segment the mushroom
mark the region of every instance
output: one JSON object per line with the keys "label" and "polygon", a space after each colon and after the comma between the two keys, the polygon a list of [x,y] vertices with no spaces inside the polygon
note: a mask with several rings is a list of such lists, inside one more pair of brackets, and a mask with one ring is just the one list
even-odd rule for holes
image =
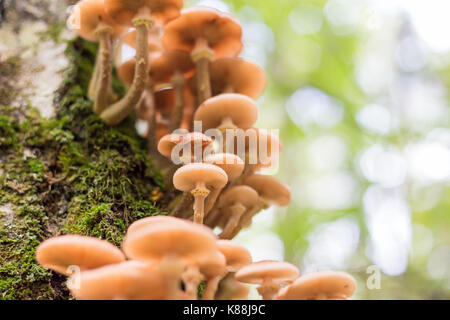
{"label": "mushroom", "polygon": [[345,300],[349,298],[354,294],[356,287],[356,281],[352,276],[344,272],[330,271],[321,271],[303,275],[291,284],[280,290],[277,296],[277,300]]}
{"label": "mushroom", "polygon": [[79,267],[81,271],[88,270],[111,264],[121,263],[125,260],[124,254],[118,248],[106,241],[94,238],[76,235],[65,235],[48,239],[43,242],[37,247],[36,254],[36,261],[44,267],[65,275],[70,275],[69,267],[74,266]]}
{"label": "mushroom", "polygon": [[267,260],[254,263],[246,266],[242,268],[236,273],[235,277],[238,281],[251,284],[258,284],[259,286],[257,290],[262,296],[264,300],[273,300],[278,291],[281,289],[282,285],[290,283],[298,277],[300,273],[297,267],[289,263],[285,262],[271,261]]}
{"label": "mushroom", "polygon": [[220,281],[217,292],[216,291],[215,298],[217,300],[243,300],[247,299],[250,291],[250,288],[246,285],[240,282],[235,279],[235,273],[229,273]]}
{"label": "mushroom", "polygon": [[99,42],[99,47],[92,77],[90,83],[88,93],[89,97],[94,100],[94,104],[93,108],[95,112],[99,114],[107,107],[111,85],[112,59],[112,39],[117,37],[124,31],[123,27],[116,24],[107,14],[105,10],[105,5],[103,0],[82,0],[76,4],[76,7],[69,18],[72,26],[76,26],[75,31],[83,38],[89,41],[95,42]]}
{"label": "mushroom", "polygon": [[224,93],[237,93],[242,94],[254,99],[258,98],[264,91],[266,84],[266,77],[264,71],[257,65],[242,58],[236,58],[224,58],[213,61],[210,66],[210,71],[212,95],[215,96]]}
{"label": "mushroom", "polygon": [[204,276],[200,270],[208,265],[218,266],[221,262],[217,262],[217,250],[216,237],[209,228],[188,221],[182,222],[174,222],[172,217],[169,222],[164,222],[164,218],[159,218],[157,222],[152,223],[150,218],[145,222],[132,228],[126,235],[122,246],[125,253],[129,258],[141,261],[154,262],[159,263],[167,258],[176,259],[177,263],[185,267],[181,278],[186,281],[186,292],[189,297],[196,298],[198,285],[204,280]]}
{"label": "mushroom", "polygon": [[227,184],[228,178],[225,172],[217,166],[201,163],[192,163],[184,166],[177,170],[173,178],[173,182],[176,189],[185,192],[190,192],[194,197],[194,222],[201,224],[203,223],[204,213],[204,201],[211,192],[212,190],[221,189]]}
{"label": "mushroom", "polygon": [[[241,176],[243,172],[244,168],[244,163],[242,159],[237,156],[233,154],[223,153],[219,153],[217,154],[210,154],[204,158],[204,162],[215,165],[219,167],[225,171],[228,177],[228,181],[231,182],[235,180]],[[205,209],[205,215],[207,215],[213,208],[220,193],[220,190],[215,190],[210,194],[206,200]]]}
{"label": "mushroom", "polygon": [[[175,133],[167,135],[160,139],[158,146],[158,151],[164,156],[177,164],[180,162],[184,164],[195,162],[202,158],[204,150],[213,143],[212,139],[202,133],[196,132],[184,134],[177,134]],[[179,160],[174,158],[179,157]],[[180,156],[180,151],[182,152]]]}
{"label": "mushroom", "polygon": [[289,187],[274,177],[260,174],[254,174],[243,181],[244,184],[256,190],[259,196],[259,201],[250,210],[246,211],[244,215],[241,218],[238,225],[231,234],[231,237],[236,236],[239,231],[250,226],[253,216],[262,210],[268,208],[271,204],[279,206],[287,206],[290,202],[290,198],[291,196]]}
{"label": "mushroom", "polygon": [[135,72],[132,84],[126,95],[122,99],[110,106],[100,114],[103,121],[109,125],[116,125],[126,118],[138,103],[147,85],[148,78],[149,62],[148,29],[153,25],[155,20],[164,23],[178,16],[181,8],[183,4],[182,0],[145,0],[139,1],[117,0],[104,0],[107,12],[114,21],[126,26],[134,26],[136,30],[136,65]]}
{"label": "mushroom", "polygon": [[258,202],[259,197],[257,192],[249,186],[242,185],[240,186],[233,186],[224,191],[219,200],[218,208],[221,212],[221,216],[219,218],[225,225],[222,232],[219,236],[220,239],[229,239],[239,222],[244,213],[253,208]]}
{"label": "mushroom", "polygon": [[79,288],[75,287],[71,288],[71,292],[77,299],[84,300],[162,300],[166,298],[168,294],[164,275],[158,271],[158,268],[154,265],[137,261],[127,261],[121,263],[83,272],[79,276]]}
{"label": "mushroom", "polygon": [[180,17],[167,24],[162,40],[164,46],[166,50],[183,50],[191,53],[192,59],[196,65],[196,73],[198,96],[198,103],[201,104],[207,99],[211,97],[211,89],[209,75],[209,64],[211,60],[223,57],[234,57],[238,55],[242,49],[243,45],[241,40],[242,32],[240,24],[231,17],[213,9],[207,8],[192,8],[183,11]]}
{"label": "mushroom", "polygon": [[[183,89],[183,97],[177,96],[176,89],[169,87],[157,90],[154,92],[155,100],[155,105],[156,109],[162,116],[165,120],[170,118],[175,115],[175,111],[176,105],[181,105],[181,100],[183,104],[182,112],[183,114],[181,124],[178,125],[176,129],[180,128],[183,129],[190,130],[192,125],[192,120],[194,109],[194,101],[195,99],[188,88]],[[175,127],[172,121],[168,121],[168,126]],[[169,131],[173,132],[174,130]]]}
{"label": "mushroom", "polygon": [[219,240],[217,242],[218,248],[221,253],[226,259],[226,273],[222,274],[219,274],[218,276],[207,282],[205,290],[202,299],[205,300],[213,300],[218,287],[220,281],[225,277],[227,273],[234,273],[243,267],[251,263],[252,259],[251,255],[249,251],[243,247],[232,242],[227,240]]}

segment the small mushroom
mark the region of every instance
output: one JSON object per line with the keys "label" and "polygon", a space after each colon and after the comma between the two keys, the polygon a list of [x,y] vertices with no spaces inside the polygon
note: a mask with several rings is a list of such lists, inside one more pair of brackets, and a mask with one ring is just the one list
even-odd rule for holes
{"label": "small mushroom", "polygon": [[232,18],[214,9],[197,7],[189,9],[183,11],[180,17],[167,24],[162,40],[166,50],[182,50],[191,53],[192,59],[196,65],[198,97],[198,103],[200,104],[211,97],[211,88],[209,76],[209,65],[211,60],[223,57],[234,57],[238,55],[242,49],[243,45],[241,40],[242,32],[240,24]]}
{"label": "small mushroom", "polygon": [[299,278],[292,283],[281,290],[280,291],[277,296],[277,300],[345,300],[350,298],[354,294],[356,287],[356,281],[352,276],[344,272],[330,271],[320,271],[304,275]]}
{"label": "small mushroom", "polygon": [[224,191],[219,200],[218,208],[221,212],[220,220],[224,222],[225,225],[222,232],[219,236],[220,239],[229,239],[233,231],[238,225],[240,220],[244,213],[253,208],[258,202],[259,197],[257,192],[249,186],[242,185],[240,186],[233,186]]}
{"label": "small mushroom", "polygon": [[249,286],[244,284],[240,282],[235,279],[235,273],[229,273],[220,281],[218,289],[215,296],[215,300],[247,300],[250,290]]}
{"label": "small mushroom", "polygon": [[89,41],[95,42],[99,42],[99,47],[92,77],[90,83],[88,93],[89,97],[94,100],[94,112],[100,114],[108,105],[109,94],[111,89],[112,55],[112,40],[120,35],[125,29],[114,22],[107,14],[105,10],[105,5],[103,0],[83,0],[78,2],[69,19],[72,25],[78,27],[74,29],[80,36]]}
{"label": "small mushroom", "polygon": [[[226,260],[226,273],[234,273],[243,267],[250,264],[252,262],[252,258],[250,252],[245,248],[230,241],[226,240],[220,240],[217,242],[219,250]],[[205,290],[202,299],[205,300],[213,300],[218,287],[219,283],[227,274],[219,274],[218,276],[207,282]]]}
{"label": "small mushroom", "polygon": [[297,267],[287,262],[269,261],[261,261],[246,266],[242,268],[236,273],[235,277],[238,281],[251,284],[258,284],[259,286],[257,290],[262,296],[264,300],[270,300],[274,299],[277,292],[281,289],[282,285],[290,283],[298,277],[300,273]]}
{"label": "small mushroom", "polygon": [[165,280],[164,275],[158,271],[157,267],[154,265],[137,261],[128,261],[84,272],[79,275],[79,287],[70,288],[72,293],[78,300],[162,300],[167,298],[167,286]]}
{"label": "small mushroom", "polygon": [[264,71],[257,65],[242,58],[236,58],[223,58],[211,62],[210,71],[212,94],[214,96],[225,93],[237,93],[242,94],[254,99],[258,98],[264,91],[266,84],[266,77]]}
{"label": "small mushroom", "polygon": [[[158,151],[164,156],[169,159],[174,160],[174,157],[180,157],[180,162],[184,164],[188,164],[193,162],[197,162],[203,155],[204,150],[213,143],[212,139],[205,135],[196,131],[191,133],[184,134],[176,134],[176,133],[167,135],[160,139],[158,146]],[[184,151],[180,154],[173,154],[177,146],[179,151]],[[185,155],[185,150],[187,152]]]}
{"label": "small mushroom", "polygon": [[177,170],[173,178],[173,182],[176,189],[185,192],[190,192],[194,197],[194,222],[201,224],[203,223],[204,213],[204,204],[205,200],[212,190],[221,189],[227,184],[228,178],[225,172],[217,166],[201,163],[195,163],[186,165]]}
{"label": "small mushroom", "polygon": [[87,237],[76,235],[65,235],[48,239],[43,242],[37,247],[36,254],[36,261],[44,267],[65,275],[71,275],[68,269],[71,265],[79,267],[81,271],[88,270],[111,264],[119,263],[125,261],[125,256],[118,248],[106,241],[95,238]]}

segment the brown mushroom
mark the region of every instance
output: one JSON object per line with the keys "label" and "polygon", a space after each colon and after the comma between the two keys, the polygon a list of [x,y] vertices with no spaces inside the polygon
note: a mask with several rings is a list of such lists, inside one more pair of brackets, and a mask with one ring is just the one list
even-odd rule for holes
{"label": "brown mushroom", "polygon": [[166,26],[163,37],[163,46],[168,50],[183,50],[191,53],[192,59],[196,65],[197,76],[198,102],[200,104],[211,97],[211,89],[209,75],[209,64],[211,60],[223,57],[233,57],[238,55],[242,49],[242,43],[241,39],[242,33],[241,27],[237,21],[230,17],[213,9],[207,8],[192,8],[183,11],[180,17],[172,21]]}
{"label": "brown mushroom", "polygon": [[125,260],[124,254],[118,248],[106,241],[94,238],[76,235],[66,235],[48,239],[43,242],[37,247],[36,254],[36,260],[44,267],[65,275],[70,275],[69,266],[76,266],[82,271],[96,268],[111,264],[119,263]]}
{"label": "brown mushroom", "polygon": [[210,190],[221,189],[226,185],[228,178],[225,172],[217,166],[201,163],[195,163],[193,164],[188,164],[177,170],[173,178],[173,182],[176,189],[185,192],[190,192],[194,197],[194,222],[202,224],[204,216],[204,201],[211,192]]}
{"label": "brown mushroom", "polygon": [[88,93],[89,97],[94,100],[94,104],[93,108],[95,112],[99,114],[107,107],[109,100],[109,95],[111,88],[112,56],[112,39],[119,36],[124,30],[124,28],[116,24],[107,14],[105,10],[105,5],[103,0],[83,0],[77,3],[69,19],[71,24],[79,35],[88,41],[99,42],[99,47],[92,77],[90,83]]}
{"label": "brown mushroom", "polygon": [[246,266],[242,268],[236,273],[235,278],[239,281],[246,283],[259,285],[258,291],[262,296],[264,300],[270,300],[274,299],[277,292],[281,289],[282,285],[290,283],[298,277],[300,273],[297,267],[287,262],[269,261],[261,261]]}
{"label": "brown mushroom", "polygon": [[350,298],[354,294],[356,287],[356,281],[352,276],[344,272],[330,271],[321,271],[303,275],[291,284],[280,290],[276,298],[279,300],[345,300]]}
{"label": "brown mushroom", "polygon": [[254,99],[259,97],[264,91],[266,84],[266,77],[264,71],[257,65],[242,58],[223,58],[211,62],[210,71],[212,95],[215,96],[224,93],[237,93],[242,94]]}
{"label": "brown mushroom", "polygon": [[202,158],[204,150],[213,143],[212,139],[205,135],[199,132],[191,132],[193,133],[181,134],[177,134],[175,133],[167,135],[160,139],[158,146],[158,151],[164,156],[172,160],[176,164],[187,164],[198,161]]}

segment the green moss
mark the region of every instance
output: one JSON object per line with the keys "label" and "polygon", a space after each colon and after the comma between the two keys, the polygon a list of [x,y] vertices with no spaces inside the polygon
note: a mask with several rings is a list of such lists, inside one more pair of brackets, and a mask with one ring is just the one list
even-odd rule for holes
{"label": "green moss", "polygon": [[[55,102],[58,116],[54,119],[42,119],[34,108],[21,109],[0,104],[0,173],[0,205],[11,206],[13,214],[0,214],[0,299],[66,299],[70,297],[61,277],[40,267],[35,260],[35,249],[40,242],[49,237],[63,233],[74,233],[98,237],[119,245],[130,222],[148,216],[162,214],[165,203],[161,196],[164,189],[161,175],[152,164],[145,151],[145,141],[136,134],[132,117],[117,127],[107,127],[92,111],[92,103],[85,97],[97,46],[78,39],[68,44],[67,55],[72,61],[71,68]],[[114,78],[114,91],[118,97],[124,94],[124,87]]]}

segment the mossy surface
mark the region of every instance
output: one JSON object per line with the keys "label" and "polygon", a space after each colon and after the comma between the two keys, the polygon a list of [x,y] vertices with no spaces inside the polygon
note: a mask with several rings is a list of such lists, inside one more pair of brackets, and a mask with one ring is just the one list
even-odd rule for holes
{"label": "mossy surface", "polygon": [[[132,117],[117,127],[107,127],[92,111],[92,104],[85,96],[93,66],[96,49],[95,45],[76,39],[68,44],[67,55],[72,61],[71,67],[54,103],[57,111],[56,119],[42,119],[34,107],[20,108],[0,103],[0,299],[66,299],[71,298],[64,284],[65,278],[36,265],[35,249],[40,242],[49,237],[67,233],[74,233],[98,237],[119,245],[129,224],[140,218],[153,215],[164,214],[164,207],[162,178],[147,156],[144,140],[136,134]],[[124,89],[115,78],[114,91],[117,96],[124,94]]]}

